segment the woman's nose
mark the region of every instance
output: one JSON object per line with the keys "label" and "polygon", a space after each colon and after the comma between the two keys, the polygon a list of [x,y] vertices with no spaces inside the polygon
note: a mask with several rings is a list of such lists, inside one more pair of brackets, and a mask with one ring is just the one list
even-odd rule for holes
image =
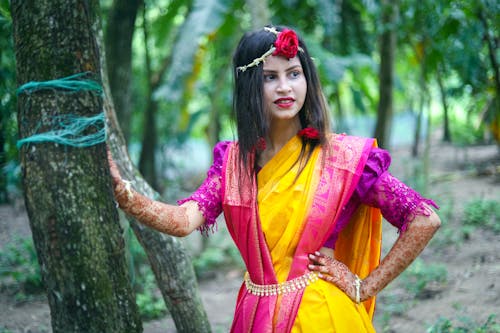
{"label": "woman's nose", "polygon": [[287,78],[281,78],[278,83],[277,90],[280,92],[287,92],[291,90],[291,86]]}

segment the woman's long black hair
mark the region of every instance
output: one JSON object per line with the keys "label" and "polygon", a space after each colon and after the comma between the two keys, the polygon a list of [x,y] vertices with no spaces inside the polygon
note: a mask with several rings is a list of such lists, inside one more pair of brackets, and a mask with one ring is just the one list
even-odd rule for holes
{"label": "woman's long black hair", "polygon": [[[255,31],[246,33],[241,39],[233,56],[234,80],[233,107],[236,117],[239,146],[240,161],[250,174],[254,173],[256,165],[248,165],[251,154],[255,151],[259,138],[264,138],[269,133],[270,117],[265,111],[263,97],[263,64],[248,68],[243,72],[237,67],[246,65],[267,52],[276,40],[276,34],[262,29]],[[306,159],[301,165],[305,165],[315,147],[320,144],[326,144],[326,135],[329,130],[329,121],[328,112],[316,69],[303,40],[299,37],[299,45],[301,49],[297,54],[301,63],[307,84],[307,91],[303,107],[298,113],[302,128],[313,127],[319,131],[319,140],[307,140],[303,138],[300,160],[307,155]],[[276,26],[276,31],[281,31],[287,27],[281,26]]]}

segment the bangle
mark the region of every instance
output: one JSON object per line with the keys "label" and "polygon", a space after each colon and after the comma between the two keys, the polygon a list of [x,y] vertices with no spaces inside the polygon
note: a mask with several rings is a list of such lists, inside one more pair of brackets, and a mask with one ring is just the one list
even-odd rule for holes
{"label": "bangle", "polygon": [[360,289],[362,280],[356,275],[355,276],[355,280],[353,284],[354,284],[355,288],[355,300],[356,304],[359,304],[360,302]]}

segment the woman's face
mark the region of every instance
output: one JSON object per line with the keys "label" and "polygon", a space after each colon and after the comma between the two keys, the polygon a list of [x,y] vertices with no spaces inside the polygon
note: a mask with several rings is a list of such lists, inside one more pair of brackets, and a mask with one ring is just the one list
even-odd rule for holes
{"label": "woman's face", "polygon": [[304,103],[307,91],[307,82],[299,59],[297,56],[288,60],[280,56],[269,56],[264,63],[263,70],[264,80],[264,104],[266,111],[270,113],[272,121],[283,120],[291,120],[296,118]]}

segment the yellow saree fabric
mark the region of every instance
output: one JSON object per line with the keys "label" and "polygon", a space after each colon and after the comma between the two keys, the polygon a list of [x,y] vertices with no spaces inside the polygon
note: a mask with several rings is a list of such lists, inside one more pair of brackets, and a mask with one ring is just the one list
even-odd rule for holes
{"label": "yellow saree fabric", "polygon": [[[261,221],[262,228],[272,259],[278,282],[286,281],[299,240],[306,216],[311,205],[320,176],[319,159],[321,148],[316,148],[302,172],[297,176],[301,164],[296,162],[300,154],[301,140],[297,135],[289,141],[259,172],[257,176],[259,216]],[[363,332],[375,332],[371,322],[373,307],[367,306],[371,311],[370,315],[364,305],[356,305],[340,290],[332,284],[322,280],[318,280],[305,289],[292,332],[336,332],[340,333]],[[339,236],[340,247],[335,252],[341,252],[347,250],[346,239],[369,237],[374,230],[362,231],[352,227]],[[346,260],[351,260],[349,266],[356,265],[364,267],[367,272],[375,266],[352,256],[344,256]],[[365,247],[364,251],[371,250]],[[360,212],[360,216],[365,214]]]}

